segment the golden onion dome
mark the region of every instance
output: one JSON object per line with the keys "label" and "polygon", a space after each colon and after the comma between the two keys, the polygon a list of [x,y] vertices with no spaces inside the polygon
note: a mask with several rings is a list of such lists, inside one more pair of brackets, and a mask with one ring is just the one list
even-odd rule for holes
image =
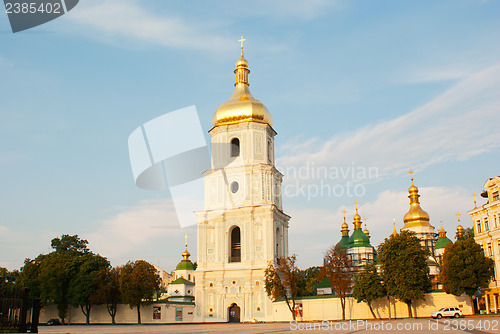
{"label": "golden onion dome", "polygon": [[188,261],[191,254],[189,253],[187,249],[184,249],[186,250],[182,253],[183,259],[184,261]]}
{"label": "golden onion dome", "polygon": [[343,236],[348,236],[349,234],[348,224],[347,224],[344,219],[344,222],[341,227],[342,236],[345,237]]}
{"label": "golden onion dome", "polygon": [[394,225],[393,232],[391,235],[393,237],[397,236],[398,235],[395,225],[395,218],[393,221],[393,227]]}
{"label": "golden onion dome", "polygon": [[248,68],[248,63],[243,54],[243,47],[241,47],[241,55],[236,64],[236,68],[234,72],[236,76],[235,89],[230,99],[218,107],[213,116],[212,120],[214,128],[216,126],[251,121],[269,124],[271,126],[274,124],[270,113],[264,105],[258,100],[253,97],[249,89],[248,75],[250,71]]}
{"label": "golden onion dome", "polygon": [[[418,189],[413,183],[413,176],[411,179],[412,184],[408,190],[409,194],[408,198],[410,199],[410,208],[408,212],[404,216],[403,220],[405,224],[404,228],[414,227],[421,226],[431,226],[429,223],[430,218],[427,212],[420,207]],[[410,170],[411,174],[413,172]]]}

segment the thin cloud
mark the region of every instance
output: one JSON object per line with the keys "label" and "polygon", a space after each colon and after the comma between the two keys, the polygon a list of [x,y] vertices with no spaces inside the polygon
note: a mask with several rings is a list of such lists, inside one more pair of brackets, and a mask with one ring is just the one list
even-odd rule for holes
{"label": "thin cloud", "polygon": [[210,32],[211,28],[208,23],[198,22],[189,22],[179,17],[162,17],[143,8],[135,1],[102,1],[79,6],[77,11],[72,11],[70,16],[72,21],[83,26],[85,32],[98,31],[100,38],[108,38],[114,42],[116,38],[128,40],[133,40],[165,46],[173,48],[209,51],[215,52],[228,49],[235,42]]}
{"label": "thin cloud", "polygon": [[[106,257],[115,265],[120,265],[139,256],[156,264],[159,258],[168,258],[164,264],[172,267],[179,261],[185,233],[192,234],[192,229],[180,229],[173,203],[169,198],[160,200],[145,200],[134,206],[126,208],[122,208],[120,212],[102,221],[95,231],[84,235],[89,242],[89,249]],[[167,249],[171,247],[179,250],[179,255]],[[192,245],[189,252],[196,253]]]}
{"label": "thin cloud", "polygon": [[423,106],[407,114],[392,120],[365,127],[351,133],[336,135],[314,149],[304,149],[303,145],[289,146],[289,151],[278,159],[278,164],[286,169],[292,167],[299,168],[307,163],[313,163],[317,166],[340,166],[354,162],[357,166],[378,167],[381,175],[394,172],[398,173],[409,168],[422,169],[428,166],[452,160],[464,161],[479,154],[500,149],[500,133],[495,122],[490,121],[497,118],[500,105],[500,65],[496,65],[466,78],[437,98]]}

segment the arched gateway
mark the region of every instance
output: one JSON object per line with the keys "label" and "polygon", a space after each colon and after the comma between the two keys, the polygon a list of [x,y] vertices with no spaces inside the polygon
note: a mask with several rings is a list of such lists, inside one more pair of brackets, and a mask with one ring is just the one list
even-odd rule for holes
{"label": "arched gateway", "polygon": [[233,303],[228,309],[228,322],[234,322],[239,323],[240,321],[240,307],[235,303]]}

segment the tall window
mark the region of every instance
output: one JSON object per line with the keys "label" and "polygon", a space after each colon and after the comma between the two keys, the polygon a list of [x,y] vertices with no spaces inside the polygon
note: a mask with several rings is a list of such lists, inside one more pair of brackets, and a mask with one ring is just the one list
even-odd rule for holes
{"label": "tall window", "polygon": [[489,229],[488,218],[484,218],[485,231],[488,231]]}
{"label": "tall window", "polygon": [[240,228],[236,226],[230,230],[230,255],[229,262],[241,262],[241,237]]}
{"label": "tall window", "polygon": [[279,228],[276,228],[276,256],[279,257],[280,257],[280,250],[281,236]]}
{"label": "tall window", "polygon": [[238,138],[233,138],[231,141],[231,157],[236,157],[240,155],[240,142]]}
{"label": "tall window", "polygon": [[500,191],[497,191],[493,193],[492,196],[493,201],[498,201],[500,199],[499,192]]}
{"label": "tall window", "polygon": [[267,149],[269,150],[267,150],[268,156],[268,163],[271,164],[272,162],[272,148],[271,143],[272,142],[268,141]]}
{"label": "tall window", "polygon": [[477,222],[477,232],[478,234],[482,232],[481,229],[481,223],[479,219]]}

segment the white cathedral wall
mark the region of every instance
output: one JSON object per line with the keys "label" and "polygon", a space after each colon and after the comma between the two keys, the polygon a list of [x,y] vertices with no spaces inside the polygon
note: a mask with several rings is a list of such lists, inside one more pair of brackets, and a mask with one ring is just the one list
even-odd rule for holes
{"label": "white cathedral wall", "polygon": [[[145,324],[164,323],[190,323],[194,322],[194,305],[154,303],[153,304],[141,307],[141,322]],[[115,319],[117,324],[137,324],[137,309],[126,304],[118,304],[117,312]],[[90,319],[90,324],[111,324],[111,318],[107,310],[106,305],[96,305],[91,308]],[[47,305],[41,309],[39,321],[41,325],[49,320],[58,318],[57,305]],[[70,313],[71,315],[70,324],[85,324],[86,318],[79,307],[71,307]],[[153,307],[160,307],[161,319],[153,319]],[[176,321],[175,314],[176,308],[182,309],[182,321]],[[68,322],[69,316],[64,321]]]}
{"label": "white cathedral wall", "polygon": [[[425,300],[415,302],[412,308],[413,315],[417,317],[430,317],[430,313],[435,311],[442,307],[460,307],[464,315],[472,315],[473,311],[469,297],[464,294],[459,297],[443,292],[434,292],[425,294]],[[301,304],[302,310],[302,318],[297,317],[297,321],[309,321],[338,320],[342,320],[342,311],[340,298],[332,296],[325,298],[297,300],[297,303]],[[354,298],[348,297],[346,301],[346,320],[369,319],[374,319],[366,303],[358,303]],[[291,321],[292,317],[285,301],[273,303],[273,317],[272,321]],[[390,304],[391,310],[391,318],[407,318],[408,314],[407,304],[391,298]],[[389,303],[386,297],[373,302],[372,306],[375,313],[379,318],[389,318]]]}

